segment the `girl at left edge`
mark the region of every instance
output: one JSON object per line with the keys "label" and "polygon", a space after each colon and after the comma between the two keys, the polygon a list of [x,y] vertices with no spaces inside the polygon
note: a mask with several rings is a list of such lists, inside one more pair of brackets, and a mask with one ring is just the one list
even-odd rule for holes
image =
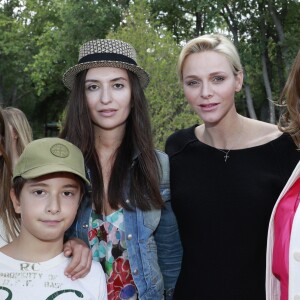
{"label": "girl at left edge", "polygon": [[[20,219],[19,215],[15,214],[10,202],[10,191],[12,176],[12,170],[18,158],[27,144],[32,141],[33,136],[31,127],[24,112],[15,107],[6,107],[4,108],[0,107],[0,176],[0,247],[6,244],[18,235],[20,226]],[[14,216],[9,219],[9,215]]]}
{"label": "girl at left edge", "polygon": [[[19,157],[27,144],[33,140],[33,136],[32,129],[24,112],[15,107],[7,107],[3,108],[0,108],[0,161],[0,247],[11,241],[18,236],[20,228],[20,215],[16,214],[12,205],[10,197],[10,192],[12,176],[12,171]],[[91,257],[89,249],[86,246],[80,239],[74,239],[65,242],[64,251],[66,256],[70,255],[70,248],[72,248],[73,258],[68,266],[66,270],[65,275],[74,279],[82,277],[90,270],[91,262]],[[8,216],[14,216],[12,218]]]}
{"label": "girl at left edge", "polygon": [[131,45],[122,41],[105,39],[86,42],[80,49],[79,62],[65,73],[63,80],[65,85],[71,90],[64,127],[61,136],[78,146],[83,152],[87,167],[87,173],[92,184],[91,192],[82,202],[75,221],[67,237],[79,237],[86,241],[87,245],[92,248],[93,259],[101,262],[107,277],[108,295],[109,299],[124,299],[121,294],[129,292],[126,299],[152,300],[171,299],[181,264],[182,250],[176,220],[170,205],[169,174],[169,162],[166,154],[154,149],[147,101],[143,92],[149,82],[149,74],[136,64],[136,51]]}

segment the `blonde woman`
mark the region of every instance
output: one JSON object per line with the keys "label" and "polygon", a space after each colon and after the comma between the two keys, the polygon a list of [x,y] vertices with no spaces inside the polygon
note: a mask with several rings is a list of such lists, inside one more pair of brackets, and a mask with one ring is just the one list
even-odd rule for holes
{"label": "blonde woman", "polygon": [[277,126],[256,120],[249,119],[237,113],[235,102],[235,94],[241,90],[243,82],[243,71],[237,50],[231,41],[223,35],[214,34],[197,37],[183,47],[179,58],[178,71],[186,99],[203,123],[176,132],[167,140],[166,149],[170,159],[170,181],[172,205],[177,219],[183,247],[183,258],[181,271],[175,290],[174,299],[265,300],[265,284],[266,242],[269,219],[275,202],[300,157],[295,144],[289,134],[280,132]]}

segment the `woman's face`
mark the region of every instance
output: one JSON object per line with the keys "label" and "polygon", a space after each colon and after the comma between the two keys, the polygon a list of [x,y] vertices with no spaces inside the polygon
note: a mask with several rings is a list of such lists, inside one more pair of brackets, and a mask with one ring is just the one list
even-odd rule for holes
{"label": "woman's face", "polygon": [[231,112],[235,112],[234,97],[236,92],[241,90],[243,79],[243,75],[241,71],[235,76],[227,59],[224,55],[211,51],[206,51],[204,52],[191,54],[186,58],[182,69],[184,93],[187,100],[193,109],[205,123],[215,124],[221,121],[225,116]]}
{"label": "woman's face", "polygon": [[99,67],[95,68],[89,69],[86,75],[85,84],[85,94],[92,121],[95,127],[102,130],[125,130],[125,124],[131,110],[131,87],[127,71],[124,69],[109,67]]}

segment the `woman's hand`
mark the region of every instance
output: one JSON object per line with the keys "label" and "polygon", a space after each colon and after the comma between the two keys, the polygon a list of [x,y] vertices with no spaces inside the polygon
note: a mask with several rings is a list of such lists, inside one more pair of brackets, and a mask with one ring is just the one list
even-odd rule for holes
{"label": "woman's hand", "polygon": [[64,274],[73,280],[86,276],[90,270],[92,262],[92,252],[84,242],[80,239],[76,238],[72,238],[65,243],[63,248],[64,254],[67,257],[72,256],[70,263],[65,270]]}

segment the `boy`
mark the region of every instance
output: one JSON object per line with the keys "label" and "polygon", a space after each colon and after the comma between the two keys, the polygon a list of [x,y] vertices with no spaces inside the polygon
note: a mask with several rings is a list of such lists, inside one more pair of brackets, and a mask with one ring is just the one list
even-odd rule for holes
{"label": "boy", "polygon": [[84,278],[73,281],[64,275],[64,270],[70,260],[63,255],[63,245],[64,233],[71,225],[76,215],[78,207],[84,191],[84,183],[90,184],[85,176],[84,160],[81,151],[74,145],[60,138],[43,138],[32,142],[28,144],[19,159],[13,173],[13,183],[11,191],[11,198],[14,209],[21,217],[20,235],[10,243],[0,249],[0,299],[8,299],[19,300],[28,299],[51,300],[57,298],[66,300],[79,298],[101,300],[107,299],[106,284],[105,276],[100,264],[93,262],[90,273]]}

